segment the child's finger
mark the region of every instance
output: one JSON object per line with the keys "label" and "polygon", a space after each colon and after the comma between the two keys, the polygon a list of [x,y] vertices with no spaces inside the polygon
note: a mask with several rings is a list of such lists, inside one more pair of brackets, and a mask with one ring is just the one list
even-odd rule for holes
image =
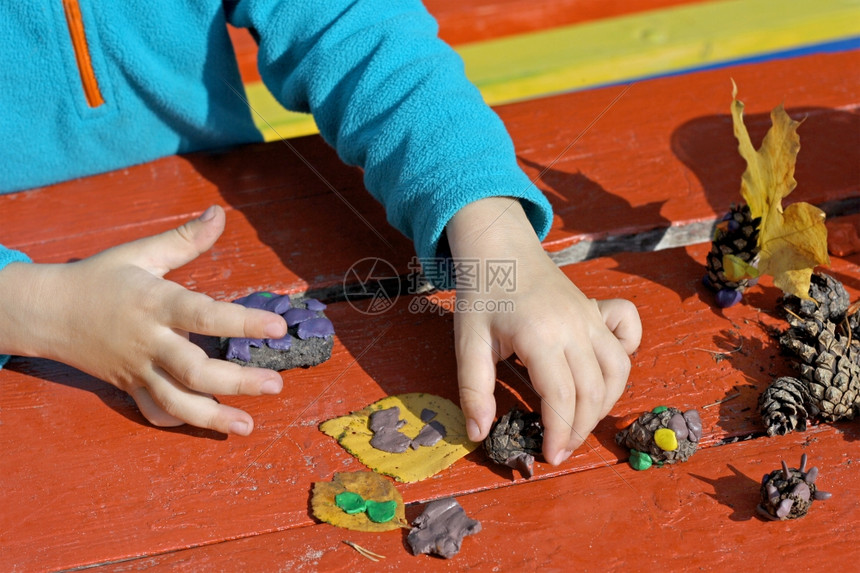
{"label": "child's finger", "polygon": [[566,447],[571,452],[583,444],[600,419],[606,393],[604,378],[598,359],[592,347],[595,341],[591,340],[588,344],[581,344],[567,347],[565,354],[574,381],[576,398],[575,411],[570,441]]}
{"label": "child's finger", "polygon": [[642,335],[642,326],[638,311],[632,302],[622,299],[597,300],[597,304],[606,326],[622,344],[627,354],[633,354],[640,344]]}
{"label": "child's finger", "polygon": [[159,427],[172,427],[184,425],[185,422],[169,414],[156,404],[147,390],[143,387],[137,387],[131,391],[131,395],[138,407],[142,415],[153,425]]}
{"label": "child's finger", "polygon": [[577,437],[573,435],[578,396],[571,369],[563,352],[544,347],[527,350],[517,349],[517,354],[526,366],[535,389],[541,398],[541,417],[544,425],[543,452],[545,459],[553,465],[559,465],[572,454],[571,442]]}
{"label": "child's finger", "polygon": [[203,335],[229,337],[266,338],[280,338],[287,334],[287,326],[283,317],[271,312],[258,309],[249,309],[238,304],[216,301],[205,295],[179,287],[171,292],[160,310],[165,323],[174,328]]}
{"label": "child's finger", "polygon": [[455,319],[458,323],[455,332],[455,341],[460,399],[460,404],[466,418],[466,428],[469,439],[476,442],[484,439],[488,434],[495,416],[496,405],[494,396],[496,355],[488,332],[477,332],[467,320],[458,315]]}
{"label": "child's finger", "polygon": [[607,332],[601,340],[595,340],[594,351],[603,376],[605,391],[603,404],[600,414],[600,418],[605,417],[624,392],[631,368],[631,362],[626,350],[620,341]]}
{"label": "child's finger", "polygon": [[226,434],[249,435],[253,429],[253,420],[250,415],[239,409],[220,404],[210,397],[187,389],[171,378],[165,371],[158,367],[154,368],[145,374],[146,389],[151,396],[155,404],[170,416],[196,427],[210,429]]}
{"label": "child's finger", "polygon": [[172,378],[184,386],[197,392],[219,395],[247,395],[276,394],[280,392],[283,386],[283,379],[277,372],[267,369],[246,367],[226,361],[209,358],[201,348],[179,336],[175,336],[172,340],[162,341],[155,360]]}
{"label": "child's finger", "polygon": [[121,245],[107,251],[103,255],[124,257],[159,277],[190,262],[209,249],[223,232],[225,221],[225,215],[221,206],[213,205],[199,217],[168,231]]}

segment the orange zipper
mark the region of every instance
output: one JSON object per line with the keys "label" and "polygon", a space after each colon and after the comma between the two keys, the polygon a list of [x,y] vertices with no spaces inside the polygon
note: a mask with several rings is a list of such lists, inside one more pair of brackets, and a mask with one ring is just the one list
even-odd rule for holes
{"label": "orange zipper", "polygon": [[65,14],[73,46],[85,96],[89,106],[95,108],[105,103],[96,79],[88,46],[78,0],[63,0]]}

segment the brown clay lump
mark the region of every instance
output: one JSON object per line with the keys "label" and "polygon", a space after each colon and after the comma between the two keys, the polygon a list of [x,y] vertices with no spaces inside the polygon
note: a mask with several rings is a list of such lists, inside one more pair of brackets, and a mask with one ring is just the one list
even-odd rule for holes
{"label": "brown clay lump", "polygon": [[515,407],[494,424],[488,436],[484,441],[484,447],[488,455],[495,462],[519,470],[521,474],[529,478],[534,474],[533,467],[535,456],[541,453],[543,438],[543,430],[539,414],[534,412],[524,412]]}
{"label": "brown clay lump", "polygon": [[469,518],[463,509],[453,497],[434,501],[428,504],[422,514],[417,517],[413,523],[413,528],[408,535],[407,540],[414,555],[425,554],[434,554],[446,558],[451,558],[460,551],[463,538],[467,535],[475,534],[481,530],[481,525],[479,521]]}

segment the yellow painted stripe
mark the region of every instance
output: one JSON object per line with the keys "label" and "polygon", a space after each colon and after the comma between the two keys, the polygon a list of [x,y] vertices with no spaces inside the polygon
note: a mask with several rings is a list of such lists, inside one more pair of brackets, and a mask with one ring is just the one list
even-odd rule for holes
{"label": "yellow painted stripe", "polygon": [[[677,7],[563,27],[460,46],[456,49],[464,60],[468,77],[476,84],[490,106],[644,76],[661,74],[810,45],[860,36],[860,0],[726,0]],[[268,122],[255,118],[266,140],[316,133],[317,129],[311,116],[284,111],[260,83],[247,86],[249,102]]]}

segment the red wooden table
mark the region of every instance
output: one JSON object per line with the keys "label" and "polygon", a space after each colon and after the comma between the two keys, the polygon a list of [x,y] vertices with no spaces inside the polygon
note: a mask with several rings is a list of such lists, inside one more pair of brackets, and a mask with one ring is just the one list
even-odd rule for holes
{"label": "red wooden table", "polygon": [[[247,439],[185,427],[169,430],[149,427],[126,394],[71,368],[48,360],[15,358],[0,374],[0,433],[4,450],[0,482],[0,570],[140,569],[241,571],[311,570],[518,569],[591,570],[830,568],[850,571],[860,556],[853,529],[860,520],[858,422],[823,425],[783,437],[766,438],[755,407],[758,396],[774,377],[791,371],[771,332],[786,325],[774,310],[778,293],[766,278],[739,305],[719,311],[701,283],[710,225],[737,199],[743,162],[737,154],[729,118],[730,76],[740,85],[753,138],[763,136],[770,108],[783,101],[792,116],[805,116],[793,199],[823,205],[833,222],[854,222],[860,209],[860,92],[856,79],[860,53],[852,51],[746,65],[636,83],[610,108],[623,86],[544,98],[499,108],[527,174],[548,170],[538,183],[555,206],[556,218],[545,246],[589,297],[626,297],[638,305],[645,332],[625,394],[573,457],[557,469],[541,463],[530,481],[492,467],[480,449],[424,482],[398,485],[413,519],[429,500],[453,495],[483,527],[450,562],[409,553],[404,533],[362,534],[315,522],[308,510],[311,483],[364,467],[316,426],[388,395],[422,390],[457,400],[451,314],[410,311],[408,294],[384,314],[370,318],[346,302],[334,302],[327,311],[338,330],[332,360],[312,369],[284,372],[285,391],[278,397],[224,397],[222,401],[251,412],[257,424]],[[91,255],[111,245],[169,229],[216,202],[227,209],[227,230],[212,250],[168,278],[224,301],[257,290],[334,293],[351,264],[365,257],[381,257],[406,274],[413,247],[386,224],[383,211],[363,190],[359,171],[343,166],[317,135],[291,143],[382,236],[382,240],[281,142],[162,159],[149,164],[0,198],[0,244],[26,250],[37,262],[62,262]],[[702,449],[686,463],[642,472],[632,471],[612,437],[628,417],[661,404],[700,409],[705,428]],[[785,461],[794,466],[804,452],[821,470],[819,486],[835,495],[795,522],[766,522],[755,515],[760,477]],[[516,365],[499,369],[499,408],[539,404]],[[860,253],[833,258],[832,272],[855,299],[860,297]],[[387,557],[377,564],[369,561],[341,541],[350,540]],[[214,340],[199,342],[214,353]]]}

